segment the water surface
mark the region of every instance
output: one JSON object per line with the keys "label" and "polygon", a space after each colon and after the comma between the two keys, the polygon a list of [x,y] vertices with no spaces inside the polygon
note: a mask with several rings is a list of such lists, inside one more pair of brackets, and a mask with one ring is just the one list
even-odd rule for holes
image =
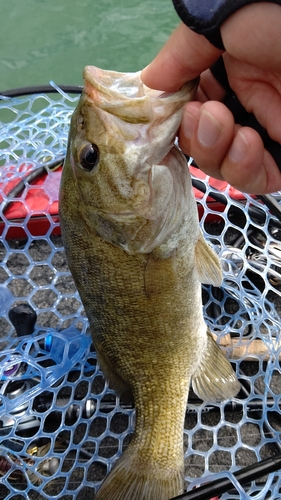
{"label": "water surface", "polygon": [[0,38],[0,90],[30,85],[45,84],[52,80],[59,84],[82,84],[82,72],[85,65],[92,64],[107,69],[122,71],[136,71],[146,66],[157,53],[179,21],[172,4],[171,0],[0,0],[1,23]]}

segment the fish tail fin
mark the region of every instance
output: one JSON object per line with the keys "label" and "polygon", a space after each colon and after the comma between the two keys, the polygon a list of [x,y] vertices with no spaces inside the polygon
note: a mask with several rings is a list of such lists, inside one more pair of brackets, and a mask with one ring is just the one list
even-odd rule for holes
{"label": "fish tail fin", "polygon": [[95,497],[95,500],[168,500],[182,493],[183,491],[183,472],[181,466],[179,470],[164,470],[148,460],[138,459],[136,450],[131,454],[130,445],[115,465],[102,484]]}
{"label": "fish tail fin", "polygon": [[192,377],[192,387],[195,393],[204,401],[213,402],[220,401],[233,398],[239,392],[240,386],[235,373],[230,364],[208,330],[207,332],[208,342],[206,351],[197,370]]}

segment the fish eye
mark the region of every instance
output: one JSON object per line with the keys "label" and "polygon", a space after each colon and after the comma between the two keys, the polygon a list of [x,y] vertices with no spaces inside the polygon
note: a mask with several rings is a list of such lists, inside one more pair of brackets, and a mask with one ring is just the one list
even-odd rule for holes
{"label": "fish eye", "polygon": [[78,154],[78,160],[81,167],[87,171],[90,172],[95,168],[98,162],[99,154],[97,146],[93,144],[89,143],[87,143],[82,146]]}

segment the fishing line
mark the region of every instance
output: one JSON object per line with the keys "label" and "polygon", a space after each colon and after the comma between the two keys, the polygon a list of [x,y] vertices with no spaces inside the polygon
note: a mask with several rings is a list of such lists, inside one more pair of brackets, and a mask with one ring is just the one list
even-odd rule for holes
{"label": "fishing line", "polygon": [[69,95],[69,93],[81,93],[83,89],[83,87],[78,87],[78,88],[77,92],[68,92],[70,91],[66,89],[61,86],[56,85],[53,81],[50,81],[50,86],[51,86],[63,97],[68,100],[74,102],[76,101],[76,98],[71,98]]}

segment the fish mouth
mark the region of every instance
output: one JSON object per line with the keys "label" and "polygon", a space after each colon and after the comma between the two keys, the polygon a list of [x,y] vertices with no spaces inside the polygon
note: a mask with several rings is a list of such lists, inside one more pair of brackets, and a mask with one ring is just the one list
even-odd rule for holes
{"label": "fish mouth", "polygon": [[[166,92],[148,88],[141,80],[141,71],[134,73],[123,73],[107,70],[103,70],[93,66],[86,66],[84,70],[84,91],[85,97],[91,107],[95,110],[107,133],[118,144],[123,155],[127,145],[133,144],[137,151],[140,145],[144,146],[149,163],[156,165],[164,158],[171,149],[174,142],[181,119],[184,104],[192,99],[197,89],[197,80],[191,81],[176,92]],[[145,162],[143,156],[139,163]],[[121,149],[120,143],[124,145]]]}
{"label": "fish mouth", "polygon": [[84,88],[84,92],[94,105],[96,107],[120,118],[126,122],[135,123],[147,123],[152,121],[153,117],[157,116],[157,122],[161,123],[177,111],[180,110],[187,101],[191,100],[196,91],[198,81],[192,81],[188,83],[177,92],[167,92],[159,90],[151,89],[145,85],[141,80],[141,71],[134,73],[123,73],[107,70],[103,70],[94,66],[86,66],[83,75],[85,81]]}
{"label": "fish mouth", "polygon": [[107,70],[103,70],[94,66],[86,66],[83,75],[85,82],[85,92],[91,97],[93,88],[105,95],[115,98],[116,96],[131,99],[138,99],[146,97],[166,99],[175,95],[175,92],[168,92],[152,89],[144,85],[141,79],[141,71],[134,73],[124,73]]}

